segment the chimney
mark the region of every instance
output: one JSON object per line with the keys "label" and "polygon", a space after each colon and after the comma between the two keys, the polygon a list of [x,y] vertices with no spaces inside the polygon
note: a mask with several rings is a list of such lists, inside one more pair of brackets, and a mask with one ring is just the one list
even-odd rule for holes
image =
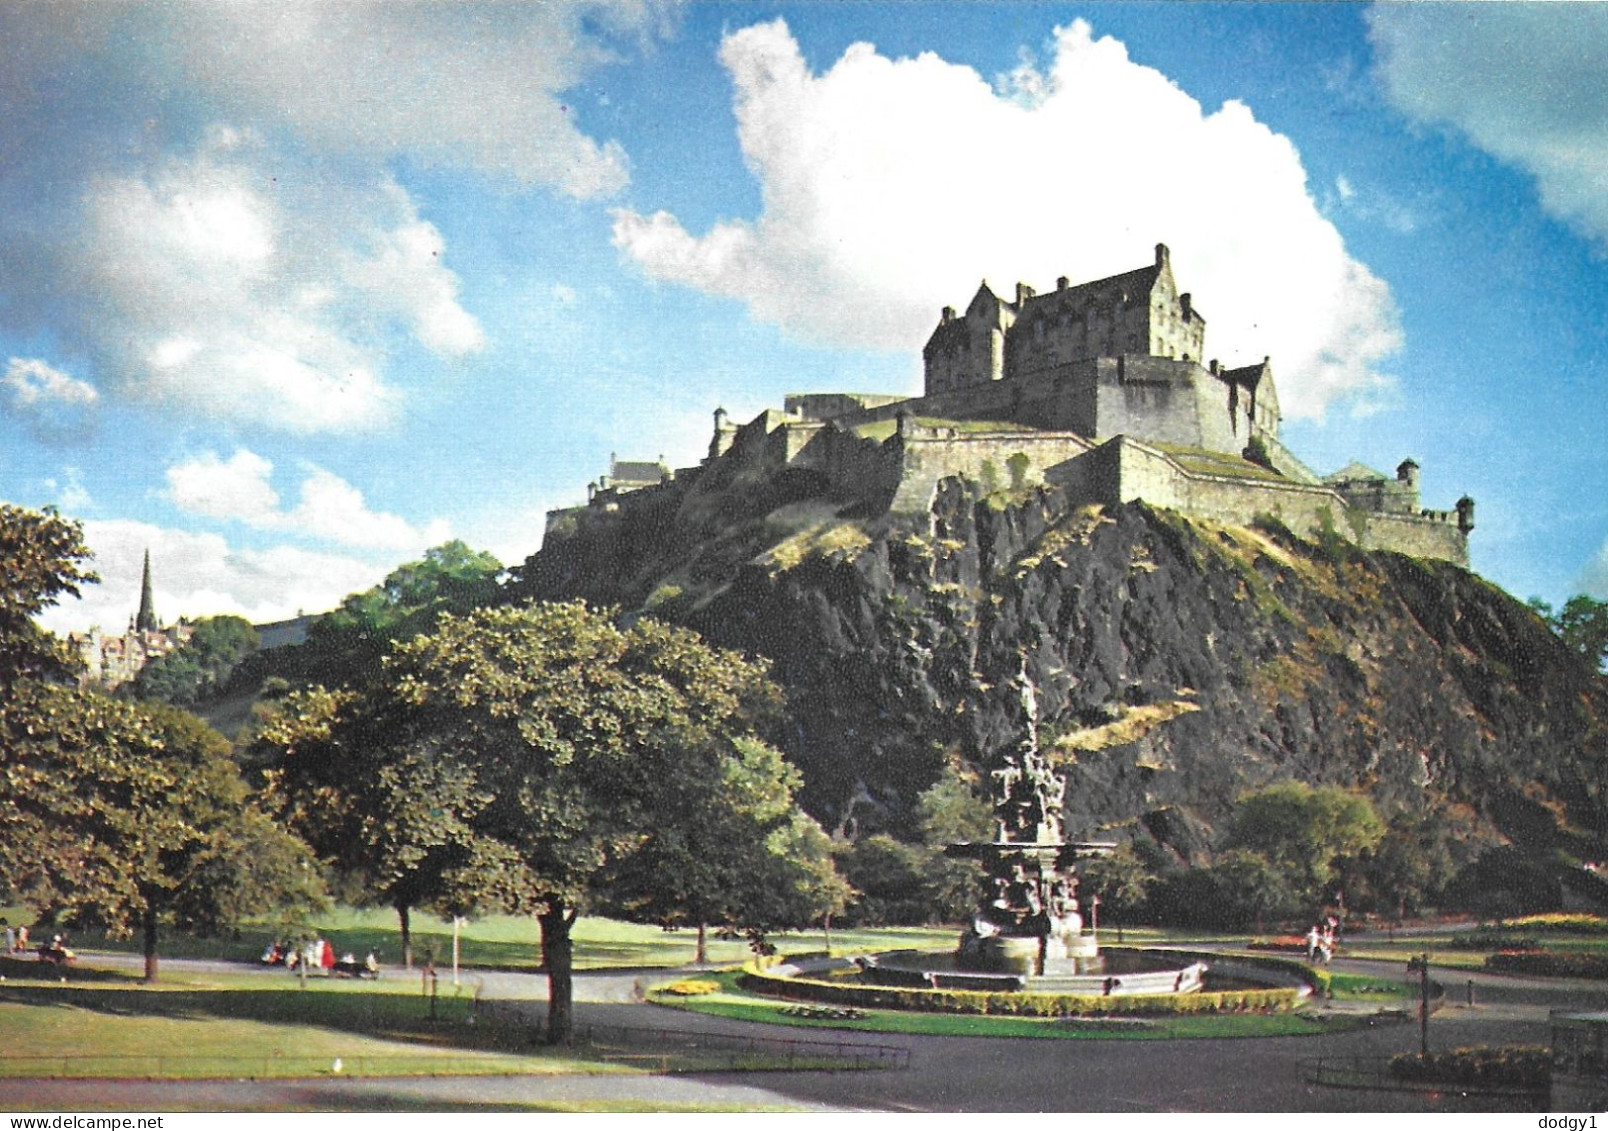
{"label": "chimney", "polygon": [[956,310],[951,306],[943,306],[941,314],[941,324],[948,324],[954,320],[956,316]]}
{"label": "chimney", "polygon": [[1069,288],[1069,278],[1063,275],[1057,278],[1057,291],[1063,291]]}
{"label": "chimney", "polygon": [[1160,269],[1170,268],[1170,255],[1168,247],[1163,243],[1158,243],[1155,247],[1155,268]]}
{"label": "chimney", "polygon": [[1035,293],[1032,287],[1022,282],[1018,282],[1016,288],[1017,295],[1015,304],[1019,307],[1023,305],[1029,298],[1034,297]]}

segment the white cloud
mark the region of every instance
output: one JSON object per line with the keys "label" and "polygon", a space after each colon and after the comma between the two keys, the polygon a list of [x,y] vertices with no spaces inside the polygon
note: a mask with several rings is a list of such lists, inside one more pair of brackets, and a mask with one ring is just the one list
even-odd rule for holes
{"label": "white cloud", "polygon": [[285,509],[271,482],[273,463],[246,449],[238,449],[226,460],[210,452],[166,470],[168,500],[187,513],[238,521],[256,530],[291,532],[328,543],[355,548],[417,552],[450,538],[448,525],[440,519],[418,528],[397,515],[370,510],[361,491],[326,469],[307,464],[300,488],[300,502],[293,508]]}
{"label": "white cloud", "polygon": [[1570,592],[1587,594],[1601,600],[1608,600],[1608,541],[1605,541],[1584,569],[1572,588]]}
{"label": "white cloud", "polygon": [[50,441],[83,439],[91,433],[93,421],[92,414],[100,395],[92,384],[73,377],[41,360],[11,357],[0,380],[0,404],[13,413],[39,438]]}
{"label": "white cloud", "polygon": [[428,163],[469,165],[525,182],[548,185],[579,198],[613,194],[629,180],[628,160],[616,142],[596,140],[583,131],[563,94],[614,57],[599,27],[606,23],[614,34],[655,34],[663,20],[661,5],[559,0],[518,4],[459,4],[324,3],[319,0],[263,0],[256,2],[178,6],[183,28],[169,27],[162,45],[200,90],[253,120],[278,120],[320,148],[380,158],[407,152]]}
{"label": "white cloud", "polygon": [[86,542],[95,555],[93,566],[103,579],[99,585],[86,587],[80,599],[68,599],[40,617],[44,626],[59,632],[82,630],[96,624],[113,633],[123,630],[138,607],[143,553],[150,550],[156,609],[164,624],[185,617],[232,614],[258,624],[333,608],[345,595],[376,585],[395,565],[381,565],[359,558],[280,546],[258,551],[232,548],[223,537],[177,530],[129,520],[89,521],[84,524]]}
{"label": "white cloud", "polygon": [[313,0],[248,0],[227,4],[126,3],[9,5],[0,19],[0,154],[13,155],[0,182],[0,296],[6,328],[25,336],[44,328],[87,359],[103,393],[159,405],[173,414],[306,433],[381,428],[400,420],[408,390],[402,386],[404,334],[442,358],[455,359],[484,346],[483,329],[461,299],[442,233],[393,179],[398,170],[472,169],[500,188],[540,187],[579,198],[607,196],[628,183],[628,160],[618,144],[589,132],[576,108],[590,76],[670,31],[674,3],[543,0],[539,3],[325,3]]}
{"label": "white cloud", "polygon": [[1296,148],[1233,101],[1210,114],[1158,71],[1132,63],[1120,41],[1095,38],[1082,20],[1058,31],[1047,69],[1025,62],[995,90],[974,71],[929,54],[895,61],[857,43],[824,75],[811,74],[785,25],[778,21],[729,34],[720,54],[734,81],[739,141],[762,190],[762,214],[753,220],[727,220],[696,236],[669,213],[615,212],[614,241],[652,276],[740,299],[758,317],[806,338],[837,345],[906,350],[920,348],[944,305],[963,306],[984,276],[1002,293],[1019,279],[1046,289],[1062,273],[1082,282],[1149,263],[1155,242],[1168,242],[1180,286],[1192,292],[1209,322],[1208,352],[1231,362],[1272,355],[1286,413],[1315,416],[1337,398],[1366,395],[1386,384],[1377,365],[1400,341],[1388,287],[1353,257],[1313,202]]}
{"label": "white cloud", "polygon": [[477,349],[484,342],[477,322],[458,303],[458,279],[443,263],[444,243],[403,190],[387,179],[376,184],[296,184],[278,175],[286,167],[248,134],[217,127],[196,154],[159,161],[151,170],[95,180],[84,197],[86,237],[70,251],[66,270],[76,291],[92,301],[82,326],[110,371],[121,373],[125,394],[214,418],[305,432],[374,428],[394,420],[399,394],[382,378],[386,325],[406,325],[425,347],[450,358]]}
{"label": "white cloud", "polygon": [[4,376],[0,378],[0,386],[6,390],[8,398],[14,408],[27,409],[52,404],[83,405],[94,404],[99,395],[91,384],[74,378],[40,360],[13,358],[9,362]]}
{"label": "white cloud", "polygon": [[1421,122],[1451,125],[1483,150],[1534,175],[1543,208],[1608,247],[1608,82],[1608,5],[1597,3],[1381,4],[1369,9],[1370,34],[1377,51],[1377,72],[1389,100],[1406,115]]}

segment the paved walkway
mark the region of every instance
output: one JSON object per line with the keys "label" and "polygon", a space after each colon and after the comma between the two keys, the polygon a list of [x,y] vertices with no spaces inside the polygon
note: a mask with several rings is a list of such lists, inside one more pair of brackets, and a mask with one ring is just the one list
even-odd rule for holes
{"label": "paved walkway", "polygon": [[[816,1110],[971,1111],[1501,1111],[1496,1101],[1317,1088],[1302,1082],[1301,1062],[1320,1056],[1379,1056],[1418,1049],[1417,1022],[1308,1037],[1157,1041],[960,1038],[816,1031],[817,1035],[898,1045],[911,1052],[908,1070],[713,1074],[701,1076],[600,1076],[194,1083],[0,1080],[0,1110],[457,1110],[486,1106],[541,1106],[561,1102]],[[1431,1019],[1431,1045],[1440,1049],[1478,1043],[1546,1043],[1548,1009],[1608,1007],[1608,984],[1439,971],[1449,1003]],[[671,1011],[635,1001],[638,978],[658,980],[674,972],[578,974],[576,1020],[580,1024],[696,1030],[734,1035],[797,1036],[800,1030]],[[485,998],[524,1001],[539,1016],[547,987],[541,975],[476,971],[464,980],[478,980]],[[1335,969],[1400,979],[1401,965],[1340,959]],[[169,967],[241,969],[172,960]],[[1467,981],[1474,981],[1476,1006],[1466,1005]]]}

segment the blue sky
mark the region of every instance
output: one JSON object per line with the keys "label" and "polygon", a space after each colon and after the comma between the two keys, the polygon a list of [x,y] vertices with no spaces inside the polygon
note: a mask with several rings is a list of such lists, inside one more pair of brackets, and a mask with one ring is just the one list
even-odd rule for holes
{"label": "blue sky", "polygon": [[1518,596],[1608,595],[1608,468],[1602,456],[1608,359],[1608,5],[891,3],[129,4],[0,1],[0,498],[81,518],[106,583],[47,618],[53,627],[120,626],[134,610],[141,553],[150,547],[164,617],[236,612],[260,621],[325,608],[449,536],[515,562],[538,548],[545,509],[577,502],[611,457],[698,461],[717,405],[742,419],[798,390],[919,391],[919,351],[943,304],[963,305],[983,277],[999,289],[1099,277],[1146,263],[1160,241],[1208,322],[1208,353],[1234,365],[1272,355],[1290,446],[1321,473],[1358,459],[1388,472],[1407,455],[1421,463],[1425,506],[1477,498],[1473,568]]}

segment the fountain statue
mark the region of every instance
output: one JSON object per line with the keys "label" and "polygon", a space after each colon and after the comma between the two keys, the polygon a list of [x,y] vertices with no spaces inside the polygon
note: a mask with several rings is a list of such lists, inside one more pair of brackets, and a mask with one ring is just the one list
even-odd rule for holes
{"label": "fountain statue", "polygon": [[1093,930],[1085,931],[1077,897],[1076,859],[1110,852],[1114,844],[1093,842],[1067,843],[1063,829],[1064,783],[1039,747],[1037,694],[1023,661],[1022,671],[1012,682],[1019,708],[1018,728],[1022,738],[1004,753],[1001,766],[993,770],[995,833],[993,841],[951,845],[949,854],[981,860],[986,874],[983,902],[961,940],[956,963],[962,969],[1016,973],[1040,978],[1097,973],[1101,968],[1098,944]]}

